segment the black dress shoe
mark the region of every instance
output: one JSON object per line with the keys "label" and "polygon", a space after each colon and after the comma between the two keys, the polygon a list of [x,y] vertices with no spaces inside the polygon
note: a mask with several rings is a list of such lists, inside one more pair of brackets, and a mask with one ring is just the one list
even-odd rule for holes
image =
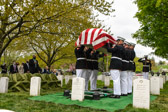
{"label": "black dress shoe", "polygon": [[120,98],[120,95],[110,95],[112,96],[108,96],[111,98]]}
{"label": "black dress shoe", "polygon": [[133,93],[128,93],[128,95],[131,95]]}
{"label": "black dress shoe", "polygon": [[121,96],[129,96],[126,94],[121,94]]}

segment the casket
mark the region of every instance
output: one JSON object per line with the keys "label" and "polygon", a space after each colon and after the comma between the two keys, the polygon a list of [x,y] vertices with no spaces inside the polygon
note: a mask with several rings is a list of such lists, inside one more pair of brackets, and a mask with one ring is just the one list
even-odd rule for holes
{"label": "casket", "polygon": [[107,54],[106,43],[115,44],[116,44],[116,40],[110,35],[106,32],[102,30],[104,29],[92,28],[91,29],[87,29],[81,32],[81,33],[75,44],[76,46],[80,45],[84,45],[94,49],[102,52],[106,54]]}

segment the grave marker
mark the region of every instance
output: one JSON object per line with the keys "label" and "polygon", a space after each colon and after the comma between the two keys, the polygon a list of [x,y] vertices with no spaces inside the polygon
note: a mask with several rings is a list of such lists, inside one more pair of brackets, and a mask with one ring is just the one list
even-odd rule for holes
{"label": "grave marker", "polygon": [[0,112],[14,112],[14,111],[2,109],[0,109]]}
{"label": "grave marker", "polygon": [[98,75],[97,80],[102,80],[102,75]]}
{"label": "grave marker", "polygon": [[139,108],[143,108],[148,109],[150,108],[150,97],[149,84],[149,80],[145,79],[135,79],[134,82],[133,91],[134,89],[133,94],[133,107]]}
{"label": "grave marker", "polygon": [[106,87],[110,86],[110,76],[106,76],[105,75],[104,80],[105,78],[104,83]]}
{"label": "grave marker", "polygon": [[65,84],[68,84],[70,77],[71,76],[67,75],[65,77]]}
{"label": "grave marker", "polygon": [[166,74],[166,81],[168,81],[168,76]]}
{"label": "grave marker", "polygon": [[163,89],[163,78],[162,77],[158,77],[160,78],[160,89]]}
{"label": "grave marker", "polygon": [[162,75],[163,80],[163,84],[167,83],[166,82],[166,76],[164,75]]}
{"label": "grave marker", "polygon": [[33,77],[31,78],[30,91],[30,95],[32,96],[36,96],[40,95],[41,82],[41,78],[39,77]]}
{"label": "grave marker", "polygon": [[75,77],[77,78],[73,78],[72,83],[72,89],[71,100],[76,100],[83,101],[84,99],[85,84],[85,79],[80,77]]}
{"label": "grave marker", "polygon": [[158,95],[160,95],[160,78],[158,77],[153,77],[155,76],[151,77],[150,81],[150,85],[152,86],[150,86],[151,94]]}
{"label": "grave marker", "polygon": [[61,88],[63,85],[63,75],[59,75],[57,76],[58,80],[62,81],[61,82]]}
{"label": "grave marker", "polygon": [[8,88],[9,78],[7,77],[1,77],[0,80],[0,93],[7,93],[8,92]]}

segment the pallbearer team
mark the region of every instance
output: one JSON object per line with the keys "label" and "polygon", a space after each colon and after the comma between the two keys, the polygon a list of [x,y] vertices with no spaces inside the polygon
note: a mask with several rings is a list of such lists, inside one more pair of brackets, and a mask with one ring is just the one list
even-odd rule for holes
{"label": "pallbearer team", "polygon": [[[124,38],[120,37],[118,37],[117,42],[117,44],[112,46],[108,43],[104,46],[106,47],[108,52],[111,53],[110,69],[110,73],[113,81],[113,94],[109,97],[112,98],[120,98],[120,96],[126,96],[132,94],[132,81],[133,76],[135,73],[135,62],[133,61],[136,55],[134,49],[135,45],[136,44],[127,42]],[[76,73],[77,77],[81,77],[85,79],[85,88],[86,92],[88,89],[88,85],[90,79],[90,90],[95,90],[97,89],[97,85],[98,65],[98,59],[104,56],[103,52],[102,54],[101,54],[93,49],[87,47],[83,45],[80,45],[75,48],[75,54],[77,59],[76,64]],[[148,73],[151,69],[151,64],[150,60],[147,59],[147,57],[146,55],[145,60],[143,60],[143,58],[138,60],[138,61],[143,63],[143,74],[145,79],[148,79]]]}

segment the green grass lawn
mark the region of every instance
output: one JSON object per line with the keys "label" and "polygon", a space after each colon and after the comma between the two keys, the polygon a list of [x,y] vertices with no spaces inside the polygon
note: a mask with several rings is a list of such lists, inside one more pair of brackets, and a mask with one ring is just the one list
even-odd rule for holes
{"label": "green grass lawn", "polygon": [[[108,111],[94,109],[82,107],[75,105],[66,106],[64,105],[52,103],[43,102],[28,100],[29,96],[30,97],[28,92],[17,93],[17,92],[11,92],[4,94],[0,94],[0,109],[7,109],[12,110],[16,112],[106,112]],[[151,110],[139,109],[132,108],[132,106],[131,104],[126,107],[126,108],[122,110],[118,110],[117,112],[155,112],[166,112],[168,109],[168,82],[164,85],[164,89],[162,91],[161,89],[161,94],[157,99],[152,102],[151,103]],[[41,91],[41,95],[51,94],[54,93],[64,91],[67,87],[64,86],[63,88],[59,88],[54,90],[45,91]],[[98,87],[103,87],[103,83],[100,81],[98,81]],[[112,87],[112,81],[110,86]]]}
{"label": "green grass lawn", "polygon": [[155,72],[159,72],[160,68],[168,69],[168,65],[156,65],[158,66],[154,67],[155,68],[151,71]]}

